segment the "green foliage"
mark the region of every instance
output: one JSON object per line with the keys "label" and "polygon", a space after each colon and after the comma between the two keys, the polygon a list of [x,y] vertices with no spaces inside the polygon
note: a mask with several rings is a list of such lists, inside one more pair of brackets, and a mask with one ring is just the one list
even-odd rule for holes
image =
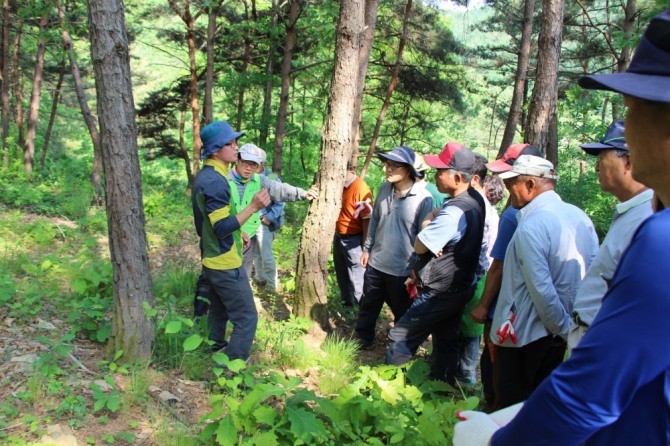
{"label": "green foliage", "polygon": [[317,395],[301,386],[299,378],[287,378],[272,371],[265,377],[254,376],[253,385],[243,392],[239,386],[248,383],[250,370],[242,369],[238,374],[218,380],[225,392],[209,398],[214,410],[201,418],[208,423],[200,435],[203,442],[212,439],[222,445],[255,443],[284,445],[295,444],[397,444],[438,445],[450,442],[457,411],[476,408],[478,404],[476,397],[456,402],[438,393],[446,389],[444,385],[426,380],[428,366],[422,362],[414,362],[403,368],[385,366],[374,368],[362,367],[351,384],[342,389],[335,398],[329,399]]}
{"label": "green foliage", "polygon": [[273,361],[287,368],[301,368],[311,361],[311,352],[306,346],[302,338],[308,329],[312,326],[313,322],[309,320],[291,315],[288,320],[276,321],[260,320],[258,328],[256,342],[259,350],[266,356],[269,361]]}
{"label": "green foliage", "polygon": [[[93,410],[94,413],[98,412],[102,410],[106,410],[113,413],[116,412],[120,409],[123,402],[123,398],[120,391],[116,389],[111,390],[108,392],[103,391],[99,384],[92,382],[88,384],[93,393],[93,397],[94,401]],[[113,388],[115,387],[114,380],[109,376],[105,376],[103,379],[107,384]]]}
{"label": "green foliage", "polygon": [[318,384],[320,392],[325,395],[333,394],[346,385],[354,374],[356,370],[356,358],[358,351],[358,347],[354,342],[345,340],[336,336],[328,338],[320,347],[324,354],[319,361],[320,369],[318,377]]}

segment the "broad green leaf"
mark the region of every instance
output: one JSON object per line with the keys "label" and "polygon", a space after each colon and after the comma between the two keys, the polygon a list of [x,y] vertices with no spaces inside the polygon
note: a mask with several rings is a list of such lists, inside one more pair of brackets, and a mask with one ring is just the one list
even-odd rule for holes
{"label": "broad green leaf", "polygon": [[203,341],[203,337],[197,334],[193,334],[184,341],[183,346],[184,351],[190,351],[194,350],[200,346],[200,345]]}
{"label": "broad green leaf", "polygon": [[86,291],[89,282],[86,279],[82,278],[76,278],[72,283],[72,287],[77,293],[82,294]]}
{"label": "broad green leaf", "polygon": [[168,322],[165,328],[165,333],[168,334],[172,334],[177,333],[181,331],[182,325],[181,321],[175,321],[177,320]]}
{"label": "broad green leaf", "polygon": [[309,412],[302,408],[290,407],[285,408],[290,424],[290,430],[300,439],[309,444],[311,443],[311,439],[316,435],[325,435],[326,432],[322,422],[318,420],[314,414]]}
{"label": "broad green leaf", "polygon": [[109,337],[111,330],[111,325],[107,324],[104,324],[96,333],[96,338],[98,342],[105,342]]}
{"label": "broad green leaf", "polygon": [[107,399],[96,399],[94,405],[93,411],[94,413],[99,411],[100,410],[105,407],[107,401],[105,400]]}
{"label": "broad green leaf", "polygon": [[119,410],[123,401],[123,399],[120,395],[116,395],[110,396],[108,400],[106,405],[109,410],[113,412],[115,412]]}
{"label": "broad green leaf", "polygon": [[218,444],[226,446],[231,445],[237,444],[237,430],[234,425],[233,421],[230,414],[226,416],[226,417],[219,421],[219,425],[216,431],[216,440]]}
{"label": "broad green leaf", "polygon": [[274,408],[266,406],[261,406],[256,409],[253,413],[254,417],[258,423],[263,423],[272,426],[277,416],[277,412]]}

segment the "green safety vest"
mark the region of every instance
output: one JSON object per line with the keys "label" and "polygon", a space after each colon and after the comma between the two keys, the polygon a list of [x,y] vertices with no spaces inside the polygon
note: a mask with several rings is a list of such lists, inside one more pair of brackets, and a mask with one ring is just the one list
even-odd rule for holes
{"label": "green safety vest", "polygon": [[[234,203],[238,213],[249,205],[253,199],[254,195],[261,190],[261,180],[259,174],[254,173],[246,184],[243,197],[240,199],[237,183],[229,179],[229,181],[231,192],[231,202]],[[247,233],[251,237],[255,236],[258,228],[260,226],[261,220],[259,212],[253,214],[241,228],[242,231]]]}

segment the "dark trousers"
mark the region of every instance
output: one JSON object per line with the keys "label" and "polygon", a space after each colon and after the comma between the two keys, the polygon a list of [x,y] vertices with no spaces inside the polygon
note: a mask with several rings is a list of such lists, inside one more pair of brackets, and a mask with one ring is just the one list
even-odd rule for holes
{"label": "dark trousers", "polygon": [[563,361],[566,349],[566,342],[558,336],[549,335],[522,347],[516,348],[495,346],[494,374],[496,397],[496,410],[504,408],[526,400],[545,378]]}
{"label": "dark trousers", "polygon": [[390,307],[394,317],[394,322],[397,322],[404,314],[409,307],[411,302],[404,283],[407,277],[400,277],[384,273],[368,265],[364,277],[363,295],[359,303],[360,307],[356,327],[356,335],[361,339],[372,341],[375,337],[375,328],[377,320],[385,302]]}
{"label": "dark trousers", "polygon": [[460,330],[460,323],[465,306],[474,294],[475,287],[456,293],[446,294],[420,288],[417,298],[403,316],[388,334],[387,364],[401,365],[410,361],[423,341],[432,333],[433,339],[433,352],[430,359],[432,379],[446,380],[450,384],[455,384],[455,377],[460,350],[458,342]]}
{"label": "dark trousers", "polygon": [[343,303],[348,306],[353,306],[360,301],[363,291],[365,268],[360,264],[360,260],[362,253],[362,234],[346,235],[335,233],[333,244],[333,261],[338,285]]}
{"label": "dark trousers", "polygon": [[[210,338],[214,343],[211,350],[215,351],[223,349],[230,359],[240,359],[247,360],[250,354],[250,350],[257,329],[258,316],[248,278],[243,267],[227,270],[214,270],[203,267],[206,278],[214,294],[209,310],[208,323],[210,334]],[[225,338],[228,320],[233,326],[228,342]]]}

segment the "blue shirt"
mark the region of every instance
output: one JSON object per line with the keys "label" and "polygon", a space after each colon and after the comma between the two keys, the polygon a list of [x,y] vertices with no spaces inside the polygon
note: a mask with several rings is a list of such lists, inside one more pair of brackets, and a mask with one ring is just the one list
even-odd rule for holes
{"label": "blue shirt", "polygon": [[[285,203],[273,200],[268,206],[259,211],[261,217],[265,216],[270,223],[269,228],[270,231],[276,231],[283,225],[284,217],[284,211]],[[278,182],[281,183],[280,178],[269,169],[266,167],[261,175]]]}
{"label": "blue shirt", "polygon": [[578,313],[580,320],[589,325],[594,319],[601,305],[601,301],[608,288],[607,282],[613,277],[616,267],[624,251],[627,247],[637,227],[652,214],[651,202],[653,191],[648,189],[626,201],[618,204],[615,210],[609,230],[594,260],[577,292],[574,305],[574,311]]}
{"label": "blue shirt", "polygon": [[[518,221],[516,217],[519,210],[509,205],[501,214],[498,226],[498,232],[490,255],[492,259],[503,261],[510,241],[518,225]],[[487,318],[492,320],[497,306],[498,297],[496,296],[489,309],[487,316]]]}
{"label": "blue shirt", "polygon": [[[539,195],[517,213],[519,224],[508,247],[504,262],[501,288],[491,328],[491,340],[496,344],[507,347],[521,347],[550,334],[566,337],[572,321],[572,308],[577,289],[597,252],[598,240],[591,220],[579,208],[564,202],[552,189]],[[500,344],[496,332],[512,313],[517,316],[513,324],[518,340],[517,345],[509,338]]]}
{"label": "blue shirt", "polygon": [[517,416],[506,426],[495,433],[492,440],[494,446],[523,446],[527,445],[568,446],[584,444],[590,446],[633,445],[658,446],[670,444],[670,322],[670,290],[667,279],[670,275],[670,208],[648,218],[636,232],[627,251],[623,255],[601,308],[593,323],[569,359],[557,368],[535,391]]}

